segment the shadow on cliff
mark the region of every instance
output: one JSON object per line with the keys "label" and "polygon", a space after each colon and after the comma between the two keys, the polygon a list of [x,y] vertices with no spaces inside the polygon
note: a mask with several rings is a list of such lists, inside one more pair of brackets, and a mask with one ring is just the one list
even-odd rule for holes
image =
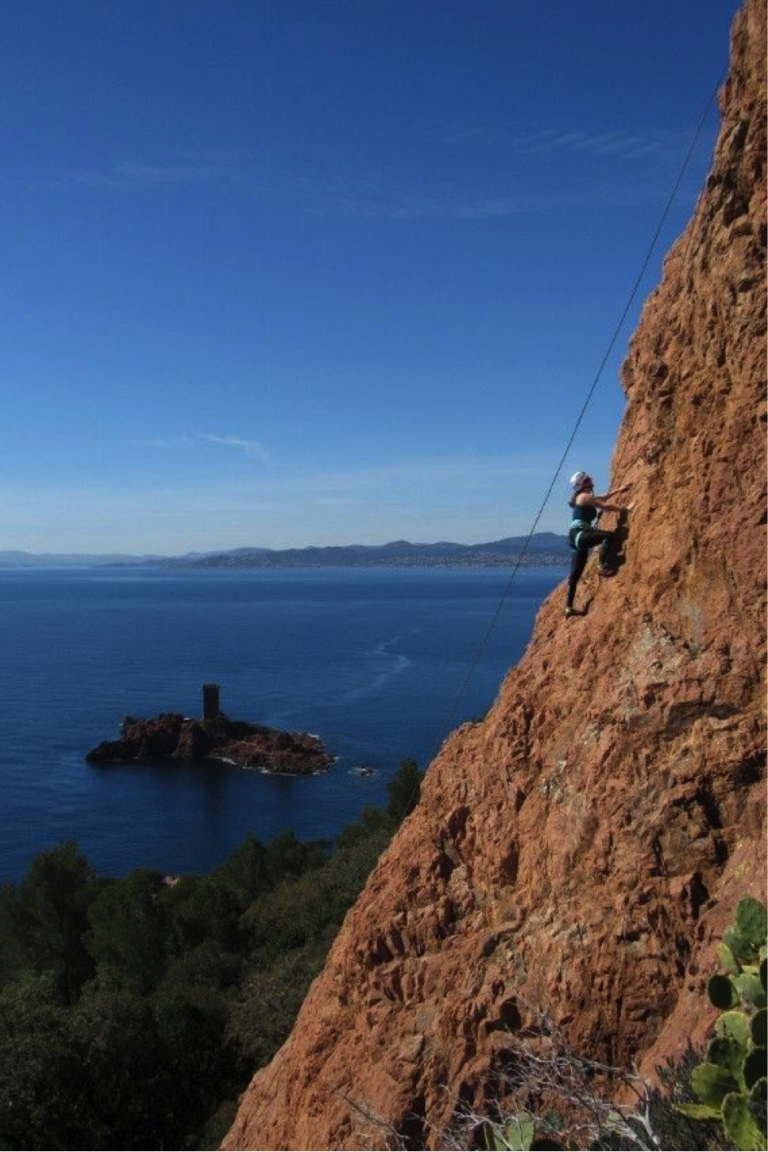
{"label": "shadow on cliff", "polygon": [[626,562],[626,545],[629,535],[628,515],[626,510],[622,509],[617,515],[617,523],[614,529],[611,541],[607,551],[606,562],[608,566],[618,571]]}

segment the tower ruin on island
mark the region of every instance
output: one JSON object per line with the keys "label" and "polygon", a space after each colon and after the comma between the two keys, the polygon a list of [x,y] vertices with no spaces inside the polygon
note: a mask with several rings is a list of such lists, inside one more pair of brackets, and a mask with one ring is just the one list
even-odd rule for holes
{"label": "tower ruin on island", "polygon": [[219,694],[220,688],[218,684],[214,683],[205,683],[203,686],[203,721],[214,720],[220,716]]}

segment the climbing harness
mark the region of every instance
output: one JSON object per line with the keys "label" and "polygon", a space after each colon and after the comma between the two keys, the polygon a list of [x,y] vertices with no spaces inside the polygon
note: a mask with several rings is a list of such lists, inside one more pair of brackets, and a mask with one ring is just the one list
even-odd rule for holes
{"label": "climbing harness", "polygon": [[[577,552],[580,550],[580,539],[586,529],[583,521],[571,521],[571,530],[568,535],[569,545],[572,551]],[[574,536],[573,529],[577,526],[579,529]]]}
{"label": "climbing harness", "polygon": [[[588,505],[586,509],[593,514],[589,516],[579,517],[574,517],[571,522],[568,536],[569,546],[575,552],[580,551],[580,539],[584,532],[590,530],[597,515],[597,510]],[[575,528],[579,530],[574,533]]]}

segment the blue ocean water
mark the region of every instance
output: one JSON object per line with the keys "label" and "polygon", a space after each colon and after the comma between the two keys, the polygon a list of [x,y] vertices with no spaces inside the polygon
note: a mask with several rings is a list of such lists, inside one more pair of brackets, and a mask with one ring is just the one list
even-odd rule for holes
{"label": "blue ocean water", "polygon": [[[386,785],[404,756],[414,756],[422,768],[435,750],[458,690],[499,603],[510,573],[497,570],[412,570],[172,571],[118,568],[0,573],[0,880],[20,880],[36,852],[73,836],[98,872],[117,876],[143,864],[168,872],[207,871],[223,860],[249,831],[262,841],[289,827],[302,839],[330,838],[370,803],[386,803]],[[219,765],[88,766],[84,754],[100,740],[115,737],[123,715],[151,716],[165,710],[199,715],[203,682],[219,682],[222,708],[230,717],[319,734],[338,762],[326,775],[285,778]],[[563,575],[556,569],[520,570],[453,722],[483,713],[493,700],[504,673],[523,653],[539,603]],[[376,770],[363,778],[352,771],[363,764]]]}

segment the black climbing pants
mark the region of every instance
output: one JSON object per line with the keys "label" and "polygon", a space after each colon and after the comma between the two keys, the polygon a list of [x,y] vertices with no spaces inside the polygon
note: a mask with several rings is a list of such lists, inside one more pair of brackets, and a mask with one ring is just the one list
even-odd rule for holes
{"label": "black climbing pants", "polygon": [[572,608],[577,586],[585,567],[591,549],[600,545],[599,559],[601,564],[606,563],[614,531],[595,529],[583,529],[573,528],[570,533],[571,546],[579,533],[579,541],[577,549],[572,554],[571,570],[568,585],[566,605]]}

